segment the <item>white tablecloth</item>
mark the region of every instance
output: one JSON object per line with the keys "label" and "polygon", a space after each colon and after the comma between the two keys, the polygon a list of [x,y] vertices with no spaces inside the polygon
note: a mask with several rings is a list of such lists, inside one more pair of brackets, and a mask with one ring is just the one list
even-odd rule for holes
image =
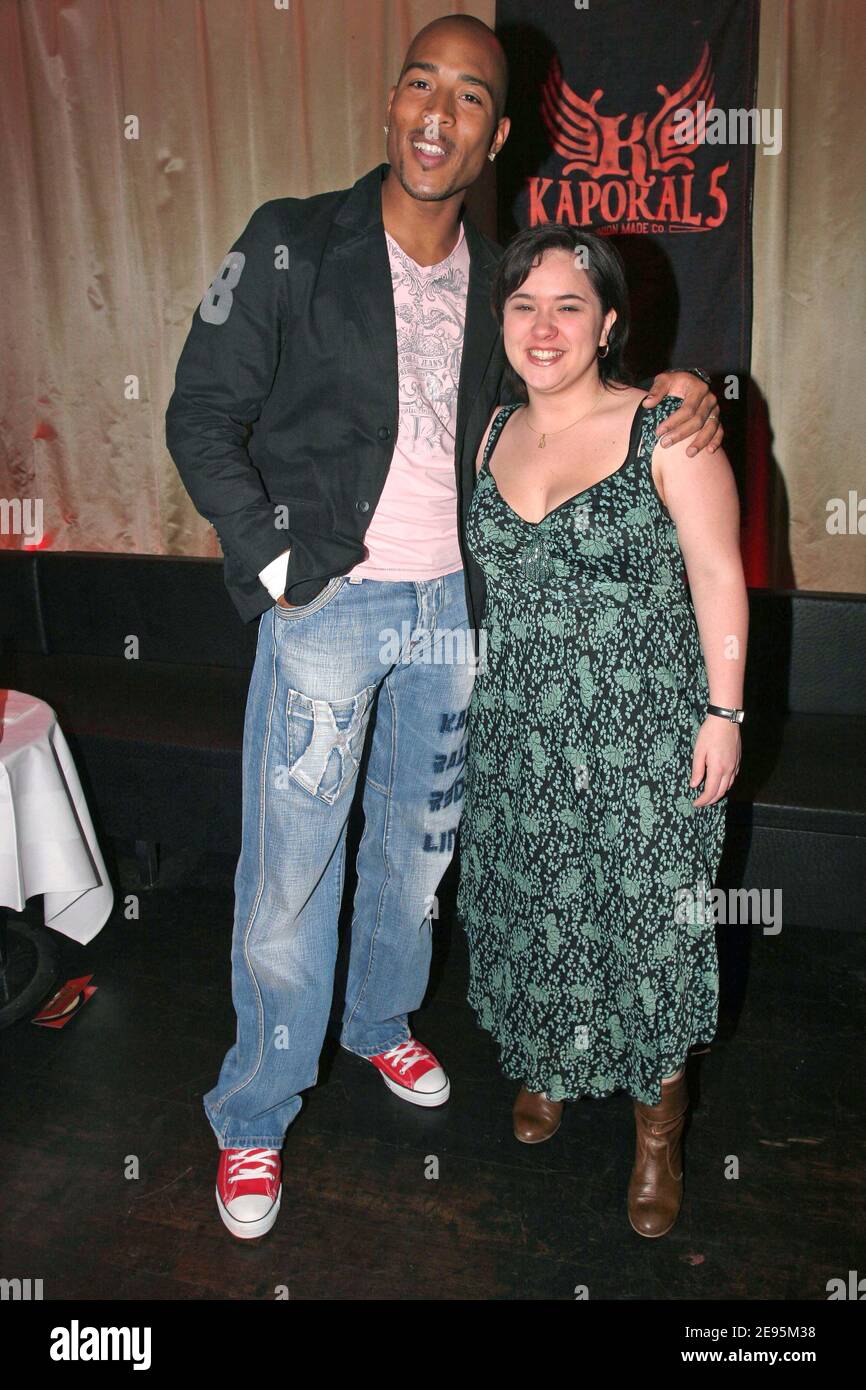
{"label": "white tablecloth", "polygon": [[43,893],[45,925],[81,943],[87,943],[99,932],[112,912],[114,897],[72,756],[53,709],[44,702],[20,691],[0,690],[0,904],[21,912],[30,896]]}

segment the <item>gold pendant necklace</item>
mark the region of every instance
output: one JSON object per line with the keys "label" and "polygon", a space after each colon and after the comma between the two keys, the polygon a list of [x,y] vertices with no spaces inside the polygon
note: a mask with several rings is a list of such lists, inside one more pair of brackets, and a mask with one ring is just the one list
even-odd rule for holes
{"label": "gold pendant necklace", "polygon": [[597,406],[603,396],[600,395],[592,407],[580,417],[572,422],[568,425],[554,431],[539,432],[533,428],[524,417],[526,425],[532,432],[540,435],[537,448],[542,449],[546,447],[546,437],[548,433],[553,434],[557,434],[571,428],[582,420],[588,417]]}

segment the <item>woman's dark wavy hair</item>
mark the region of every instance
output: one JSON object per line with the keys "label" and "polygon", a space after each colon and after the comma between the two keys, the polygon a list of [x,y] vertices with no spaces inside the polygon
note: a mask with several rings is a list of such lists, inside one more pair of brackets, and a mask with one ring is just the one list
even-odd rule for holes
{"label": "woman's dark wavy hair", "polygon": [[[632,384],[632,377],[624,362],[624,351],[630,328],[629,302],[623,261],[615,246],[606,238],[562,224],[546,224],[522,230],[512,239],[499,262],[492,284],[491,304],[501,330],[506,300],[521,287],[546,250],[563,249],[573,253],[582,247],[586,248],[586,273],[605,314],[613,308],[617,316],[608,338],[609,352],[598,360],[599,377],[604,385],[611,383]],[[504,382],[512,397],[527,400],[527,392],[523,378],[506,362]]]}

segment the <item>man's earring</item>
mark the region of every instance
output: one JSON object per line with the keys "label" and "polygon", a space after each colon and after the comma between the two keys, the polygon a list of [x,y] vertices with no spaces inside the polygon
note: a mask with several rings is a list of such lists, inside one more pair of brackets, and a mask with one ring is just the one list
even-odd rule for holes
{"label": "man's earring", "polygon": [[389,133],[390,127],[388,124],[385,124],[383,128],[386,135]]}
{"label": "man's earring", "polygon": [[495,158],[496,156],[495,152],[492,152],[488,154],[488,158],[491,162],[496,159]]}

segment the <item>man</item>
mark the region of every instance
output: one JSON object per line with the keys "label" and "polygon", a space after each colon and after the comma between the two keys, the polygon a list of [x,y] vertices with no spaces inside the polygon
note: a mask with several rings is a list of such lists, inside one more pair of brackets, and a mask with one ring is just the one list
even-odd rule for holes
{"label": "man", "polygon": [[[499,251],[462,213],[464,194],[508,138],[506,59],[492,30],[474,18],[453,15],[428,24],[413,41],[387,106],[388,161],[340,192],[267,202],[255,212],[201,301],[180,359],[167,418],[167,444],[197,509],[215,526],[224,552],[226,584],[243,619],[261,618],[244,728],[242,846],[237,871],[232,964],[237,1037],[203,1106],[220,1146],[216,1201],[224,1224],[240,1239],[263,1235],[276,1219],[281,1193],[280,1149],[305,1089],[315,1083],[332,997],[348,812],[368,729],[372,724],[341,1045],[377,1068],[392,1093],[411,1103],[433,1107],[447,1101],[451,1085],[436,1057],[411,1035],[407,1016],[419,1007],[427,985],[435,893],[454,851],[477,634],[485,604],[483,575],[463,546],[463,524],[474,484],[476,449],[502,391],[503,354],[488,291]],[[670,422],[672,440],[696,433],[696,448],[716,437],[715,399],[695,377],[676,372],[655,379],[652,400],[674,390],[685,402]]]}

